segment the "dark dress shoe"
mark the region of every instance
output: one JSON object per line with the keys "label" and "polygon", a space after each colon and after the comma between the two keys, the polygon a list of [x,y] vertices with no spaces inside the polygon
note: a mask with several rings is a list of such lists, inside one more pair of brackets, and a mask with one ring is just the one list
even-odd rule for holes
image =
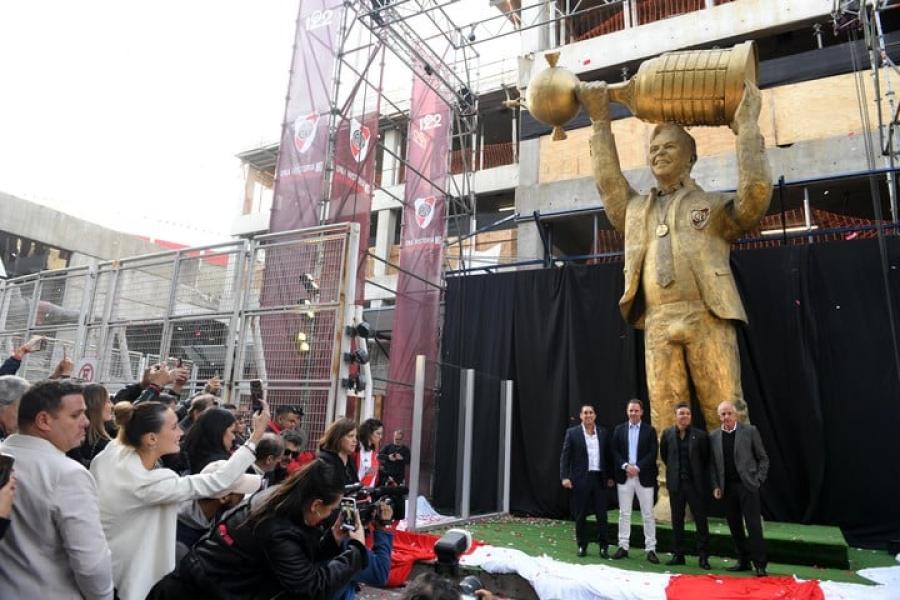
{"label": "dark dress shoe", "polygon": [[577,552],[577,556],[580,557],[585,557],[587,554],[587,550],[586,546],[578,546]]}
{"label": "dark dress shoe", "polygon": [[685,565],[686,563],[684,555],[679,554],[675,554],[670,560],[665,563],[668,567],[669,566]]}
{"label": "dark dress shoe", "polygon": [[655,551],[650,550],[652,551],[647,552],[646,557],[648,561],[649,562],[653,564],[659,564],[659,560],[655,552]]}
{"label": "dark dress shoe", "polygon": [[601,558],[608,559],[606,560],[610,559],[610,558],[606,545],[602,545],[600,550],[600,554]]}
{"label": "dark dress shoe", "polygon": [[749,562],[740,561],[732,566],[726,568],[725,570],[730,572],[734,572],[751,571],[752,568]]}
{"label": "dark dress shoe", "polygon": [[763,566],[757,566],[755,571],[757,577],[766,577],[767,575],[766,568]]}
{"label": "dark dress shoe", "polygon": [[616,560],[629,557],[628,556],[628,551],[621,547],[618,547],[616,551],[613,555],[612,557],[615,561]]}
{"label": "dark dress shoe", "polygon": [[700,556],[698,562],[698,566],[703,569],[707,570],[711,570],[711,566],[706,556]]}

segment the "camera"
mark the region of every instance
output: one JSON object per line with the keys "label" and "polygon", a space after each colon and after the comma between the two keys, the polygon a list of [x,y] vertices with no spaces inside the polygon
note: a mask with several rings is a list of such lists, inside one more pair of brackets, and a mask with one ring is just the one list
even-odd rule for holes
{"label": "camera", "polygon": [[359,514],[360,520],[364,526],[373,521],[376,516],[378,502],[388,502],[393,510],[393,518],[397,520],[405,517],[405,499],[408,494],[408,488],[404,486],[389,486],[367,487],[357,483],[345,486],[344,493],[344,498],[341,503],[342,508],[344,500],[352,500],[356,509]]}
{"label": "camera", "polygon": [[458,584],[458,586],[463,598],[467,600],[476,598],[475,593],[476,591],[484,589],[484,586],[478,577],[473,575],[470,575],[463,578]]}

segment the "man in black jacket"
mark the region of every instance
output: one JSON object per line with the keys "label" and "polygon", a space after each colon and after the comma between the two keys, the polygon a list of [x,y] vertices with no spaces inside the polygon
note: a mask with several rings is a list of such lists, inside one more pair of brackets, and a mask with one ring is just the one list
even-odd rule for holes
{"label": "man in black jacket", "polygon": [[637,495],[642,515],[646,557],[649,562],[658,564],[659,560],[655,552],[656,544],[654,507],[654,487],[657,477],[657,468],[656,464],[658,444],[656,431],[652,426],[642,423],[643,405],[639,399],[630,399],[626,407],[627,421],[617,426],[612,437],[612,448],[620,514],[619,519],[618,536],[619,546],[612,558],[619,559],[627,557],[630,544],[631,524],[631,514],[635,495]]}
{"label": "man in black jacket", "polygon": [[580,418],[582,423],[566,430],[560,461],[560,473],[561,483],[564,488],[572,490],[572,510],[576,523],[576,537],[579,556],[586,556],[587,546],[586,517],[592,509],[597,519],[597,532],[601,558],[609,558],[607,547],[607,508],[606,485],[612,486],[611,478],[607,482],[610,464],[608,434],[604,428],[596,424],[596,416],[593,406],[586,404],[581,407]]}
{"label": "man in black jacket", "polygon": [[386,445],[379,450],[378,457],[379,465],[381,473],[378,480],[384,485],[390,477],[396,484],[401,485],[405,482],[405,470],[411,459],[410,449],[403,444],[404,432],[398,428],[393,435],[393,443]]}
{"label": "man in black jacket", "polygon": [[666,565],[684,565],[684,522],[686,505],[690,506],[696,525],[696,538],[699,567],[709,570],[708,545],[709,537],[706,505],[709,492],[709,441],[705,431],[691,426],[692,414],[688,404],[680,403],[675,406],[675,425],[663,431],[660,446],[660,456],[666,467],[666,479],[672,516],[673,546],[673,556]]}

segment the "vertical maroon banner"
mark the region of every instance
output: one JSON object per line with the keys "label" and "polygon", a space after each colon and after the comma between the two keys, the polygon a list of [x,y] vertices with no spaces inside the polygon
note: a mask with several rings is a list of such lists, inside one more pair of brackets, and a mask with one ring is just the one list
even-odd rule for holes
{"label": "vertical maroon banner", "polygon": [[[302,0],[299,7],[293,56],[275,179],[274,194],[269,230],[273,233],[315,226],[320,223],[320,209],[325,190],[325,170],[329,120],[340,31],[345,9],[342,0]],[[321,377],[320,364],[330,365],[334,315],[321,315],[309,320],[299,310],[260,317],[260,328],[267,381],[297,380]],[[314,244],[267,248],[259,308],[290,307],[307,300],[315,304],[319,299],[311,295],[311,287],[304,282],[307,275],[318,277],[321,248]],[[295,393],[269,392],[269,401],[275,405],[289,402],[302,403]],[[301,330],[310,335],[308,351],[300,352],[297,336]],[[324,406],[307,407],[307,412],[324,413]]]}
{"label": "vertical maroon banner", "polygon": [[303,0],[300,4],[284,119],[278,158],[270,223],[270,232],[283,231],[319,225],[319,207],[322,200],[330,108],[334,84],[333,78],[341,24],[344,9],[342,0]]}
{"label": "vertical maroon banner", "polygon": [[376,144],[379,126],[379,116],[377,110],[359,118],[353,117],[340,123],[337,133],[334,152],[334,174],[329,203],[328,223],[355,222],[360,224],[359,253],[357,259],[357,276],[355,304],[363,305],[365,289],[367,244],[370,228],[372,195],[374,186]]}
{"label": "vertical maroon banner", "polygon": [[[438,357],[439,345],[438,341],[441,279],[445,231],[446,191],[449,166],[450,125],[451,109],[422,79],[416,78],[413,85],[407,152],[408,170],[402,223],[396,303],[393,322],[389,376],[390,382],[414,383],[416,354],[426,355],[432,369]],[[384,414],[385,432],[400,429],[410,432],[412,422],[413,386],[389,383]],[[430,390],[426,389],[423,431],[430,432],[433,400]],[[427,433],[423,437],[423,456],[430,456],[428,449],[432,441]],[[441,84],[432,79],[429,83],[435,87]]]}

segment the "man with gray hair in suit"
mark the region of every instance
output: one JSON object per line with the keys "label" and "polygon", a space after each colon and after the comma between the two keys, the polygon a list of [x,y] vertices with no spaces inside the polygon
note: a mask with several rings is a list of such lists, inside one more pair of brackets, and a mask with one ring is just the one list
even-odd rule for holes
{"label": "man with gray hair in suit", "polygon": [[[738,561],[734,566],[727,568],[728,571],[751,571],[750,559],[755,564],[757,576],[766,576],[766,554],[762,531],[759,488],[766,479],[769,467],[769,461],[758,430],[752,425],[737,422],[737,412],[734,404],[728,400],[718,405],[718,414],[722,425],[709,434],[711,454],[710,468],[713,485],[713,496],[717,499],[724,498],[728,525],[737,549]],[[745,535],[744,526],[745,522],[747,530]]]}

